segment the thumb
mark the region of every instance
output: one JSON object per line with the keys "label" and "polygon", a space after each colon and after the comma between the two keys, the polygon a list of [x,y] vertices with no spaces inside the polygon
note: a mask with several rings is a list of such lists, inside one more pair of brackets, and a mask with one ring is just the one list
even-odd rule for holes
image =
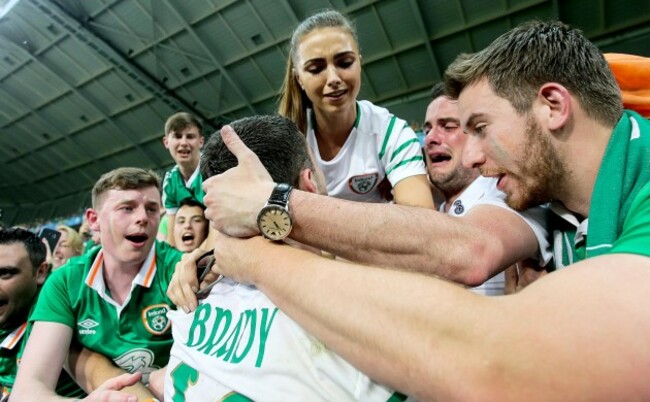
{"label": "thumb", "polygon": [[231,126],[226,125],[221,128],[221,136],[223,141],[226,146],[230,151],[237,159],[240,164],[246,160],[252,161],[256,160],[258,164],[260,163],[258,158],[243,142]]}

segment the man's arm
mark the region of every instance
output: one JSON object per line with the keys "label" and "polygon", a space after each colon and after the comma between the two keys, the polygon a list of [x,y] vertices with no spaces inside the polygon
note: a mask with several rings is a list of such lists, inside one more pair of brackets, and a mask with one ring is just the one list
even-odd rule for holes
{"label": "man's arm", "polygon": [[[56,384],[68,351],[72,335],[72,329],[64,324],[39,321],[35,322],[24,352],[11,396],[11,401],[36,401],[43,402],[69,400],[55,394]],[[118,391],[123,387],[131,385],[139,380],[140,375],[125,375],[111,380],[106,384],[90,394],[83,400],[93,401],[137,402],[137,397]]]}
{"label": "man's arm", "polygon": [[394,200],[395,204],[414,206],[432,209],[434,208],[434,204],[429,182],[428,181],[426,175],[414,175],[399,181],[393,188]]}
{"label": "man's arm", "polygon": [[[71,348],[67,359],[68,363],[69,371],[77,383],[88,393],[96,390],[108,381],[126,373],[127,372],[118,367],[109,359],[106,356],[77,345]],[[155,396],[139,381],[132,385],[124,388],[121,391],[137,396],[139,401],[149,401]]]}
{"label": "man's arm", "polygon": [[438,275],[469,286],[477,286],[504,269],[522,259],[537,256],[538,242],[533,232],[523,219],[511,210],[492,205],[478,205],[462,217],[453,217],[434,210],[387,204],[361,204],[294,190],[291,197],[291,208],[294,225],[291,235],[293,239],[308,244],[349,260]]}
{"label": "man's arm", "polygon": [[[628,254],[609,255],[591,259],[538,280],[516,295],[493,298],[480,296],[447,282],[417,274],[376,268],[329,260],[283,245],[275,244],[258,237],[244,240],[222,236],[217,239],[216,256],[220,273],[257,286],[280,308],[307,330],[372,378],[422,400],[618,400],[650,398],[645,374],[650,370],[650,349],[643,334],[650,333],[650,311],[642,302],[650,291],[650,258]],[[283,261],[269,267],[268,261]]]}
{"label": "man's arm", "polygon": [[[349,260],[373,264],[436,274],[469,285],[477,285],[501,270],[524,258],[536,256],[538,242],[529,226],[518,216],[511,211],[488,205],[476,207],[461,218],[448,216],[435,210],[397,205],[357,203],[294,190],[290,199],[290,209],[294,223],[291,238]],[[227,125],[222,131],[224,142],[238,159],[238,166],[224,173],[204,181],[206,216],[217,229],[234,236],[249,236],[257,233],[256,217],[272,190],[273,182],[256,155],[247,148]]]}

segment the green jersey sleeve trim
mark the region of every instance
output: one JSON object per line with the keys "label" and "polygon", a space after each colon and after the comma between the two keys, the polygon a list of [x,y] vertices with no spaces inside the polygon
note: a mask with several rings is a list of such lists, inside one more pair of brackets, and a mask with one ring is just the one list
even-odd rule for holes
{"label": "green jersey sleeve trim", "polygon": [[421,156],[414,156],[414,157],[407,159],[403,160],[394,166],[389,170],[385,173],[387,177],[391,172],[397,168],[406,164],[415,162],[419,161],[423,161],[423,157]]}
{"label": "green jersey sleeve trim", "polygon": [[412,144],[415,143],[419,143],[419,141],[417,138],[413,138],[405,142],[396,149],[391,156],[390,161],[391,163],[396,156],[407,148]]}
{"label": "green jersey sleeve trim", "polygon": [[390,122],[387,129],[384,137],[384,141],[383,141],[381,150],[379,154],[379,159],[382,159],[386,151],[386,148],[394,126],[396,120],[396,116],[393,115],[390,120]]}

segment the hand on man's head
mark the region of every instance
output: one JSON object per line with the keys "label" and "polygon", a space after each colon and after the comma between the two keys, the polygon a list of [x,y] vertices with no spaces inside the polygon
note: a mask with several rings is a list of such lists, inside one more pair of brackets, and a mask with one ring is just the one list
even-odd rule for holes
{"label": "hand on man's head", "polygon": [[256,155],[245,145],[230,126],[224,126],[221,130],[222,137],[225,144],[238,160],[238,165],[223,173],[204,180],[203,189],[205,193],[204,202],[206,206],[205,216],[209,219],[213,227],[222,232],[234,237],[247,237],[259,233],[256,222],[257,216],[274,188],[274,183],[271,177]]}

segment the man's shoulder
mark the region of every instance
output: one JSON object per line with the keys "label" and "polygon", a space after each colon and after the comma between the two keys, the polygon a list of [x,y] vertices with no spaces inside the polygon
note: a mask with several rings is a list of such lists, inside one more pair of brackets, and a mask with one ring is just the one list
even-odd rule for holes
{"label": "man's shoulder", "polygon": [[155,245],[154,243],[156,257],[157,261],[159,261],[163,264],[173,264],[172,267],[182,258],[183,253],[174,247],[163,241],[155,240]]}
{"label": "man's shoulder", "polygon": [[396,130],[401,130],[406,126],[406,122],[396,116],[387,109],[376,105],[369,101],[361,100],[357,102],[359,108],[358,125],[357,127],[359,132],[363,134],[379,134],[382,136],[385,134],[391,133]]}
{"label": "man's shoulder", "polygon": [[78,256],[72,257],[62,266],[58,269],[52,272],[46,281],[64,281],[71,284],[83,281],[92,263],[101,249],[101,246],[95,246],[86,253]]}
{"label": "man's shoulder", "polygon": [[178,165],[174,165],[172,168],[165,172],[163,183],[166,184],[170,182],[171,180],[176,179],[180,177],[180,171]]}

